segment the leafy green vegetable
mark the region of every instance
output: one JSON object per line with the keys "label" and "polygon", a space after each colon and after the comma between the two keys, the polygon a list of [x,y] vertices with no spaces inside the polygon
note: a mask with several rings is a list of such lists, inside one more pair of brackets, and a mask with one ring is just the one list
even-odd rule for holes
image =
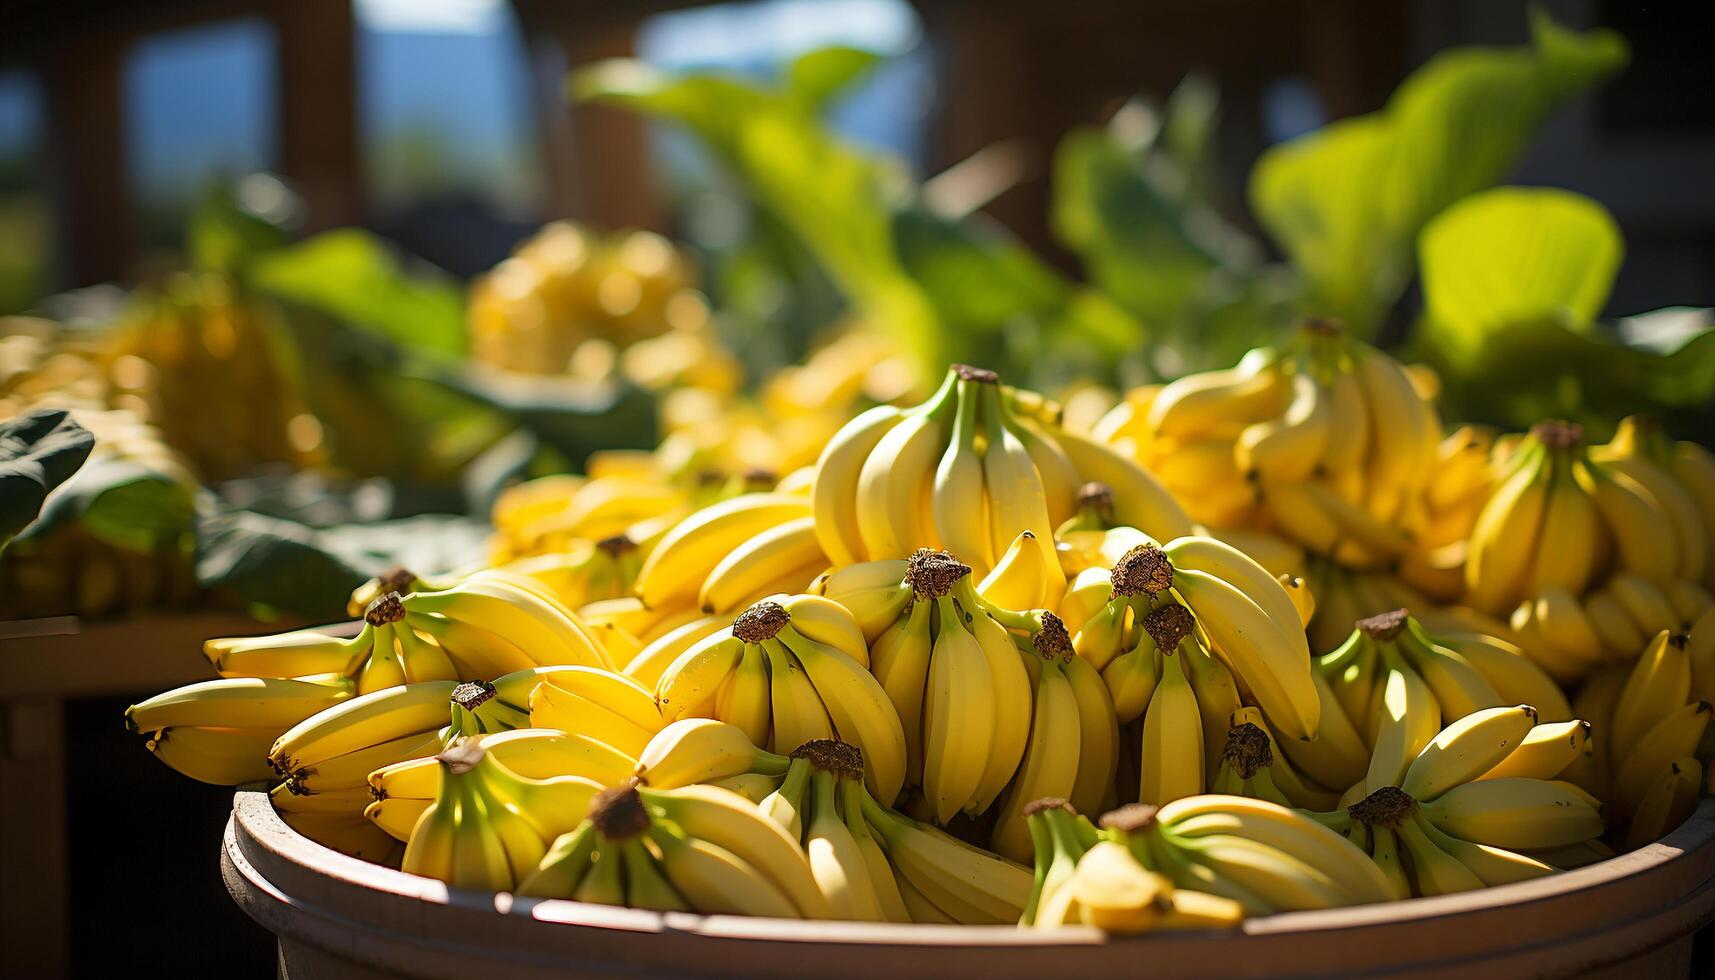
{"label": "leafy green vegetable", "polygon": [[49,494],[73,476],[86,461],[95,443],[94,436],[80,425],[64,410],[51,409],[35,411],[19,417],[0,421],[0,551],[21,531],[37,519]]}
{"label": "leafy green vegetable", "polygon": [[1626,44],[1612,31],[1570,32],[1541,15],[1533,18],[1533,44],[1527,48],[1462,48],[1441,53],[1400,86],[1382,111],[1337,123],[1268,150],[1251,174],[1250,197],[1254,214],[1308,281],[1312,311],[1343,317],[1356,329],[1372,332],[1410,279],[1411,248],[1422,225],[1446,206],[1507,176],[1539,125],[1557,104],[1617,73],[1627,60]]}
{"label": "leafy green vegetable", "polygon": [[1474,195],[1443,212],[1425,228],[1419,246],[1426,308],[1417,336],[1418,351],[1442,374],[1445,398],[1454,414],[1520,428],[1544,417],[1573,417],[1600,433],[1621,416],[1641,410],[1661,411],[1673,427],[1687,434],[1706,432],[1715,398],[1715,329],[1703,311],[1671,311],[1623,320],[1616,329],[1598,321],[1624,250],[1618,229],[1601,205],[1572,193],[1552,189],[1500,188]]}
{"label": "leafy green vegetable", "polygon": [[207,507],[198,524],[197,578],[203,586],[222,591],[247,602],[315,618],[342,618],[349,593],[366,579],[402,564],[424,574],[443,572],[481,557],[488,532],[486,526],[469,518],[431,515],[371,523],[315,527],[283,518],[213,505]]}
{"label": "leafy green vegetable", "polygon": [[360,229],[337,229],[257,258],[248,269],[247,284],[263,293],[330,316],[401,346],[462,355],[467,347],[462,289],[451,279],[420,263],[407,272],[382,241]]}

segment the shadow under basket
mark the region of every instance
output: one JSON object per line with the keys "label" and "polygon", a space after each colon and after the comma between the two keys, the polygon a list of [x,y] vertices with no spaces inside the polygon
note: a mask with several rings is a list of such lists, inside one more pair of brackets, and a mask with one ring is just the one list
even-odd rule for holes
{"label": "shadow under basket", "polygon": [[1454,895],[1327,911],[1289,913],[1247,920],[1238,930],[1111,937],[1088,927],[1043,931],[1011,928],[816,922],[655,912],[451,889],[442,883],[349,858],[297,835],[278,818],[264,792],[240,791],[225,834],[221,866],[228,890],[241,908],[278,937],[280,974],[284,977],[582,977],[666,977],[971,978],[1254,976],[1458,975],[1462,977],[1685,976],[1690,970],[1693,932],[1715,918],[1715,799],[1705,799],[1687,822],[1662,841],[1592,866],[1538,880]]}

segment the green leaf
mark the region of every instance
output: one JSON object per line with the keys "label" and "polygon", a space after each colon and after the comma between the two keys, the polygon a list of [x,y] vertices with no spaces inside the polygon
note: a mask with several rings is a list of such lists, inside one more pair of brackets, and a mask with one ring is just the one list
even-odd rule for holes
{"label": "green leaf", "polygon": [[95,443],[94,436],[80,425],[65,410],[45,409],[0,422],[0,551],[23,529],[37,519],[49,494],[73,476],[86,461]]}
{"label": "green leaf", "polygon": [[[243,267],[251,258],[282,246],[287,240],[287,232],[279,223],[241,205],[228,188],[215,186],[203,195],[187,221],[186,248],[192,263],[199,268],[231,274]],[[271,177],[259,176],[251,179],[274,181]],[[274,185],[284,196],[285,190],[275,181]]]}
{"label": "green leaf", "polygon": [[197,575],[201,585],[226,592],[245,601],[314,618],[342,618],[348,595],[358,584],[394,566],[405,565],[422,574],[435,574],[466,564],[483,555],[488,529],[483,523],[464,517],[433,515],[370,523],[318,527],[249,511],[213,506],[199,520]]}
{"label": "green leaf", "polygon": [[973,333],[991,333],[1017,317],[1045,314],[1066,300],[1067,286],[1056,273],[998,228],[973,218],[960,222],[948,221],[918,207],[901,209],[894,216],[893,231],[904,270],[928,296],[941,321]]}
{"label": "green leaf", "polygon": [[809,51],[793,60],[786,68],[785,77],[787,92],[805,109],[818,112],[833,99],[867,76],[881,61],[880,56],[872,52],[850,47],[836,46]]}
{"label": "green leaf", "polygon": [[246,284],[266,294],[324,314],[401,346],[462,356],[467,346],[462,290],[445,275],[420,264],[407,271],[380,239],[359,229],[337,229],[258,258],[250,268]]}
{"label": "green leaf", "polygon": [[1474,195],[1446,210],[1423,230],[1419,246],[1426,311],[1443,342],[1465,356],[1480,351],[1492,334],[1516,322],[1535,319],[1556,320],[1577,331],[1594,322],[1608,296],[1623,253],[1621,234],[1610,214],[1596,202],[1570,192],[1544,188],[1501,188]]}
{"label": "green leaf", "polygon": [[87,464],[50,496],[37,522],[27,532],[31,537],[74,522],[86,531],[116,547],[144,554],[183,546],[194,527],[194,487],[169,474],[131,459],[110,455]]}
{"label": "green leaf", "polygon": [[1410,251],[1421,226],[1450,203],[1499,181],[1511,171],[1539,126],[1557,104],[1604,81],[1623,67],[1627,57],[1624,41],[1608,30],[1572,33],[1539,16],[1533,24],[1533,46],[1518,48],[1459,48],[1438,55],[1401,85],[1382,111],[1337,123],[1265,151],[1252,172],[1248,197],[1259,221],[1310,283],[1309,301],[1315,312],[1341,316],[1359,331],[1373,331],[1408,281]]}
{"label": "green leaf", "polygon": [[930,304],[902,269],[892,236],[893,211],[909,202],[910,185],[900,164],[861,152],[835,138],[802,100],[718,73],[670,77],[634,60],[601,62],[573,73],[571,88],[574,97],[630,108],[689,128],[742,183],[753,200],[802,241],[845,296],[893,334],[931,377],[947,362],[947,343]]}

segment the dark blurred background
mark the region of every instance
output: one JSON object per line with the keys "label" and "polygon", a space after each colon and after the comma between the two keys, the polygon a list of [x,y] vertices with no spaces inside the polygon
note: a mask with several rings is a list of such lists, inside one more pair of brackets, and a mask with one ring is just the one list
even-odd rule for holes
{"label": "dark blurred background", "polygon": [[[97,0],[7,0],[0,20],[0,314],[28,309],[49,293],[109,281],[142,281],[179,260],[186,216],[206,186],[259,170],[283,174],[307,203],[306,231],[359,224],[461,277],[489,268],[546,219],[571,216],[601,226],[654,228],[712,250],[740,235],[746,209],[691,142],[615,109],[570,106],[563,93],[568,68],[625,55],[669,69],[717,68],[766,77],[797,54],[834,43],[870,49],[891,58],[835,110],[834,122],[847,137],[897,154],[921,179],[990,147],[1007,189],[983,208],[1056,264],[1073,266],[1048,233],[1048,156],[1069,127],[1103,120],[1133,94],[1163,97],[1190,71],[1213,78],[1221,96],[1220,161],[1230,216],[1244,224],[1242,181],[1263,148],[1339,117],[1375,109],[1413,68],[1449,45],[1522,43],[1528,34],[1525,0],[752,0],[718,3],[545,0]],[[1632,45],[1631,65],[1622,76],[1555,117],[1536,141],[1515,182],[1564,186],[1602,201],[1621,223],[1628,253],[1606,313],[1617,316],[1670,304],[1715,306],[1715,91],[1708,68],[1715,4],[1566,0],[1541,5],[1570,27],[1612,26]],[[66,709],[72,952],[75,973],[104,976],[120,957],[131,975],[262,975],[273,967],[271,940],[228,902],[213,868],[230,793],[134,764],[142,751],[115,723],[123,703],[82,701]],[[287,206],[275,182],[239,183],[254,211]],[[119,834],[125,846],[79,846]]]}
{"label": "dark blurred background", "polygon": [[[141,279],[176,253],[186,210],[210,181],[265,169],[287,176],[308,202],[310,229],[359,223],[461,276],[489,267],[533,227],[554,216],[657,229],[717,248],[739,213],[695,148],[611,108],[570,108],[562,93],[567,67],[625,54],[668,68],[715,67],[764,76],[795,55],[824,44],[849,44],[895,56],[839,108],[835,121],[848,137],[898,153],[921,178],[1003,140],[1019,180],[985,208],[1040,251],[1069,266],[1047,235],[1047,155],[1069,126],[1101,120],[1131,94],[1162,96],[1189,71],[1211,75],[1222,95],[1222,177],[1238,218],[1241,180],[1262,148],[1327,120],[1376,108],[1412,67],[1451,44],[1523,42],[1528,18],[1525,0],[1060,0],[755,0],[727,3],[524,0],[158,0],[150,3],[10,0],[0,38],[0,313],[21,310],[52,291],[104,281]],[[1705,46],[1715,34],[1715,4],[1567,0],[1542,5],[1569,26],[1613,26],[1634,50],[1627,73],[1552,122],[1518,175],[1518,182],[1569,187],[1604,202],[1621,222],[1629,252],[1607,313],[1619,315],[1665,304],[1715,305],[1715,108]]]}

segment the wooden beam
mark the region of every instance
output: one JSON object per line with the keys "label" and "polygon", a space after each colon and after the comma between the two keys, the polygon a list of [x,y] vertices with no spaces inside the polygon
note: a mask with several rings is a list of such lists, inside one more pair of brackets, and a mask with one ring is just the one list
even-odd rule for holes
{"label": "wooden beam", "polygon": [[308,231],[359,223],[364,217],[364,178],[359,134],[356,29],[352,0],[277,0],[271,14],[278,36],[278,147],[280,172],[292,181],[308,207]]}
{"label": "wooden beam", "polygon": [[127,40],[111,34],[95,33],[65,40],[42,65],[40,72],[47,112],[48,184],[55,217],[53,289],[71,288],[119,279],[125,275],[134,235],[127,180],[122,92],[122,72]]}

